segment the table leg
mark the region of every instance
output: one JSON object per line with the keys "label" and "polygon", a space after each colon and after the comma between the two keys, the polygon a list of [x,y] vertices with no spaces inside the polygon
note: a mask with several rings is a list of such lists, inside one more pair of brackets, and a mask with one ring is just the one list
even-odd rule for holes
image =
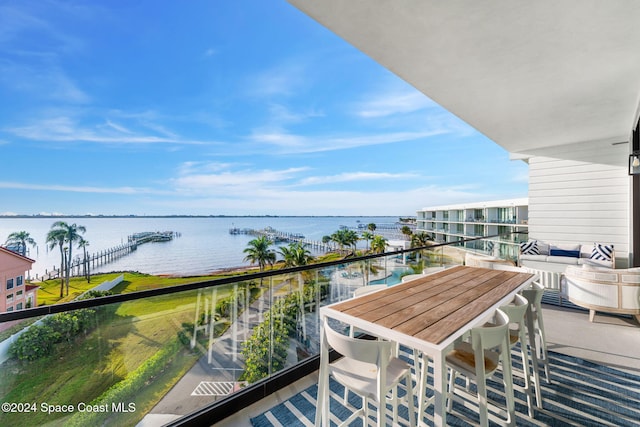
{"label": "table leg", "polygon": [[329,399],[327,391],[329,387],[328,382],[328,344],[324,332],[324,325],[321,323],[320,332],[321,341],[320,350],[320,364],[318,378],[317,402],[315,418],[315,426],[321,426],[325,427],[329,425]]}
{"label": "table leg", "polygon": [[445,361],[445,352],[434,354],[433,360],[434,362],[434,395],[435,399],[434,406],[434,426],[446,426],[446,404],[447,382],[447,369]]}
{"label": "table leg", "polygon": [[[417,419],[418,425],[422,425],[422,421],[425,413],[426,407],[426,399],[425,397],[427,381],[428,369],[428,358],[425,353],[420,357],[415,357],[415,361],[414,364],[416,368],[420,365],[419,378],[416,394],[418,397],[418,413]],[[421,366],[419,362],[419,359],[423,359],[422,360]],[[414,354],[416,354],[418,350],[414,350]]]}

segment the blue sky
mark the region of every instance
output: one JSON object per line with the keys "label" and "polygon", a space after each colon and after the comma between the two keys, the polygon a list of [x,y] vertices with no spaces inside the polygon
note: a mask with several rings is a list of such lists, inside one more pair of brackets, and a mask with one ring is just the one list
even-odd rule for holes
{"label": "blue sky", "polygon": [[282,0],[188,1],[128,1],[0,0],[0,157],[4,166],[0,172],[0,214],[271,215],[414,215],[417,209],[427,206],[527,196],[527,166],[521,161],[510,161],[508,153],[338,37]]}

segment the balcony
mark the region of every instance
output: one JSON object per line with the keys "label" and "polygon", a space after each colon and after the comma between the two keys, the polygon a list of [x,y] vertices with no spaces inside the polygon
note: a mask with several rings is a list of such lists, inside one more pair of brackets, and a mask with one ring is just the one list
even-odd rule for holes
{"label": "balcony", "polygon": [[[177,286],[129,293],[38,308],[0,315],[0,323],[18,320],[37,320],[54,328],[50,320],[59,314],[72,315],[81,326],[75,331],[68,329],[47,355],[39,357],[33,348],[25,347],[21,353],[23,360],[5,359],[0,382],[0,393],[3,402],[35,403],[30,413],[0,413],[1,425],[39,425],[47,423],[71,425],[135,425],[144,420],[144,425],[250,425],[250,419],[317,382],[319,321],[317,306],[350,298],[354,290],[369,283],[397,284],[402,276],[427,267],[461,264],[464,258],[463,242],[354,258],[349,260],[234,277],[206,282],[186,283]],[[631,318],[600,315],[595,323],[589,324],[587,311],[547,305],[544,312],[550,350],[591,361],[640,375],[640,330]],[[550,290],[550,297],[557,300],[557,292]]]}

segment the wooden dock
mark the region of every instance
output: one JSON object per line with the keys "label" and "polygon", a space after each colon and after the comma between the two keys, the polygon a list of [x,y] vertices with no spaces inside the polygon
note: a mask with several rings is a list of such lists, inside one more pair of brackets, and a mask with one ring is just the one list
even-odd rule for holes
{"label": "wooden dock", "polygon": [[276,230],[271,227],[267,227],[264,229],[256,230],[258,229],[245,228],[241,229],[236,227],[229,229],[229,233],[233,235],[249,235],[258,237],[265,236],[275,243],[289,243],[298,242],[303,244],[307,247],[319,251],[329,252],[335,249],[331,244],[305,238],[304,234],[285,232]]}
{"label": "wooden dock", "polygon": [[[170,241],[175,237],[179,237],[180,233],[172,231],[157,231],[153,232],[141,232],[128,236],[127,243],[122,244],[93,254],[88,254],[85,260],[83,254],[79,254],[75,256],[71,263],[70,270],[70,276],[74,277],[86,275],[88,271],[98,266],[112,262],[137,250],[138,246],[146,243],[155,242],[165,242]],[[48,280],[60,277],[60,269],[54,266],[51,271],[46,271],[41,280]]]}

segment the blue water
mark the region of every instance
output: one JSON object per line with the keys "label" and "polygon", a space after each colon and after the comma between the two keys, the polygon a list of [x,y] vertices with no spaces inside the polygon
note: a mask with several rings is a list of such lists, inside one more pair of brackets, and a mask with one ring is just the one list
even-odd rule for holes
{"label": "blue water", "polygon": [[[371,223],[386,224],[395,222],[398,217],[239,217],[187,218],[81,218],[0,218],[0,244],[4,243],[9,234],[16,231],[27,231],[37,243],[37,248],[29,248],[28,256],[36,261],[30,275],[35,277],[60,265],[60,253],[58,247],[48,250],[46,243],[46,236],[55,220],[84,226],[87,230],[83,237],[89,241],[88,253],[97,253],[127,242],[128,235],[145,231],[172,231],[180,233],[180,237],[168,242],[143,244],[134,252],[113,262],[96,268],[93,272],[136,271],[149,274],[192,275],[209,274],[222,269],[249,265],[245,260],[243,251],[253,237],[248,235],[232,235],[228,232],[231,227],[260,229],[271,227],[279,231],[304,234],[307,239],[321,241],[323,236],[332,234],[342,226],[355,227]],[[71,257],[82,256],[82,250],[73,247]]]}
{"label": "blue water", "polygon": [[407,273],[411,273],[413,271],[409,268],[397,268],[392,270],[391,274],[385,278],[377,280],[371,281],[370,282],[371,285],[380,284],[385,284],[391,286],[400,283],[403,275]]}

